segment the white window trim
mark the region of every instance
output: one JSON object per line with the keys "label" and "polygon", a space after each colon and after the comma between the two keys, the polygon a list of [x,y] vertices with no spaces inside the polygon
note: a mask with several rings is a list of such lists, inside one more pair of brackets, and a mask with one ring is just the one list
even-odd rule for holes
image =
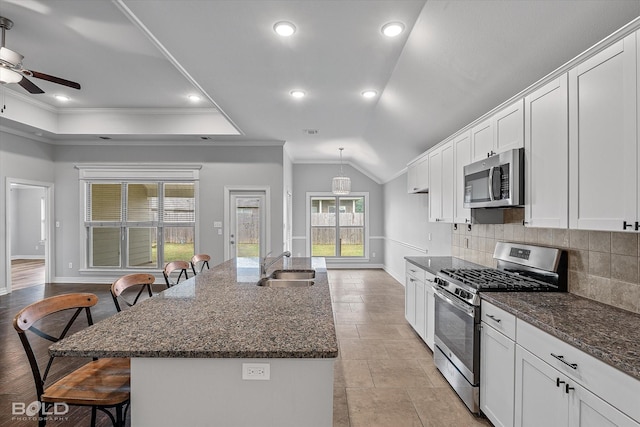
{"label": "white window trim", "polygon": [[79,230],[80,267],[77,272],[84,273],[130,273],[156,271],[158,272],[162,270],[161,266],[151,269],[122,268],[100,268],[88,267],[87,229],[84,225],[84,218],[86,206],[86,195],[85,186],[86,182],[113,181],[126,181],[130,182],[143,181],[158,181],[169,182],[173,181],[194,182],[195,204],[195,238],[194,252],[199,254],[200,236],[199,206],[200,202],[199,187],[199,172],[202,168],[202,164],[184,164],[176,163],[166,164],[162,163],[128,164],[111,163],[93,164],[75,164],[74,167],[79,170],[79,219]]}
{"label": "white window trim", "polygon": [[[347,196],[363,197],[365,205],[365,223],[364,227],[365,231],[364,240],[364,251],[365,255],[362,257],[325,257],[333,263],[347,263],[355,261],[369,261],[370,236],[369,229],[369,192],[350,192]],[[311,198],[316,197],[342,197],[329,192],[306,192],[306,240],[305,249],[307,258],[311,256],[311,213],[310,206]]]}

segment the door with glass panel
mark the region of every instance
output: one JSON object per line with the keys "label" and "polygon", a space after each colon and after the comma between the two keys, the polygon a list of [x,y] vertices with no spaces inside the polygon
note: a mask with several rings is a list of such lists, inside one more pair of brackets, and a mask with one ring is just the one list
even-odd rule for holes
{"label": "door with glass panel", "polygon": [[313,196],[310,201],[311,227],[310,233],[311,245],[311,255],[325,257],[365,257],[365,201],[363,196]]}
{"label": "door with glass panel", "polygon": [[265,255],[266,227],[265,228],[266,216],[265,202],[266,197],[264,192],[249,192],[237,191],[230,193],[230,217],[229,254],[231,258],[261,257]]}

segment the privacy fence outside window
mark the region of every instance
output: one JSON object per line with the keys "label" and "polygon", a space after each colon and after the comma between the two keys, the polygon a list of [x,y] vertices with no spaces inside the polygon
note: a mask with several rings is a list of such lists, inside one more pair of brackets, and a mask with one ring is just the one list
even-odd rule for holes
{"label": "privacy fence outside window", "polygon": [[188,260],[195,254],[197,181],[179,181],[120,179],[122,180],[84,180],[84,198],[85,202],[84,227],[86,238],[86,267],[90,269],[161,269],[164,263],[176,260]]}
{"label": "privacy fence outside window", "polygon": [[311,256],[336,257],[346,258],[351,257],[365,258],[367,244],[366,213],[366,195],[334,196],[314,195],[309,197],[310,233]]}

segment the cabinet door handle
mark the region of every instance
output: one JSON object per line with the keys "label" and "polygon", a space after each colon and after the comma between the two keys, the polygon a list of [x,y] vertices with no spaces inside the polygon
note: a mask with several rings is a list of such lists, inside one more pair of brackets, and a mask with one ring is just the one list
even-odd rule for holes
{"label": "cabinet door handle", "polygon": [[565,381],[561,381],[559,377],[556,380],[556,386],[559,387],[561,386],[559,385],[565,383]]}
{"label": "cabinet door handle", "polygon": [[568,394],[570,390],[574,390],[575,389],[574,387],[570,387],[569,384],[565,384],[565,392]]}
{"label": "cabinet door handle", "polygon": [[496,322],[500,323],[501,321],[501,319],[497,318],[493,315],[489,314],[486,315],[486,316],[491,319],[495,321]]}
{"label": "cabinet door handle", "polygon": [[570,367],[575,370],[577,369],[578,365],[575,363],[570,363],[565,360],[563,355],[557,355],[553,353],[550,353],[551,356],[560,361],[564,364]]}
{"label": "cabinet door handle", "polygon": [[[623,230],[627,230],[625,229],[633,227],[633,224],[629,223],[626,222],[628,221],[623,221]],[[636,225],[638,224],[636,221]]]}

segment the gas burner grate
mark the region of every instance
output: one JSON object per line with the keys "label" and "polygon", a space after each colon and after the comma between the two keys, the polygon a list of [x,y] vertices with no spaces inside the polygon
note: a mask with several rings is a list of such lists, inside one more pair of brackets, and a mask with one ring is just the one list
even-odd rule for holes
{"label": "gas burner grate", "polygon": [[555,291],[559,288],[552,284],[533,279],[516,273],[512,273],[494,269],[486,268],[488,269],[444,269],[440,272],[454,280],[482,291],[549,291]]}

